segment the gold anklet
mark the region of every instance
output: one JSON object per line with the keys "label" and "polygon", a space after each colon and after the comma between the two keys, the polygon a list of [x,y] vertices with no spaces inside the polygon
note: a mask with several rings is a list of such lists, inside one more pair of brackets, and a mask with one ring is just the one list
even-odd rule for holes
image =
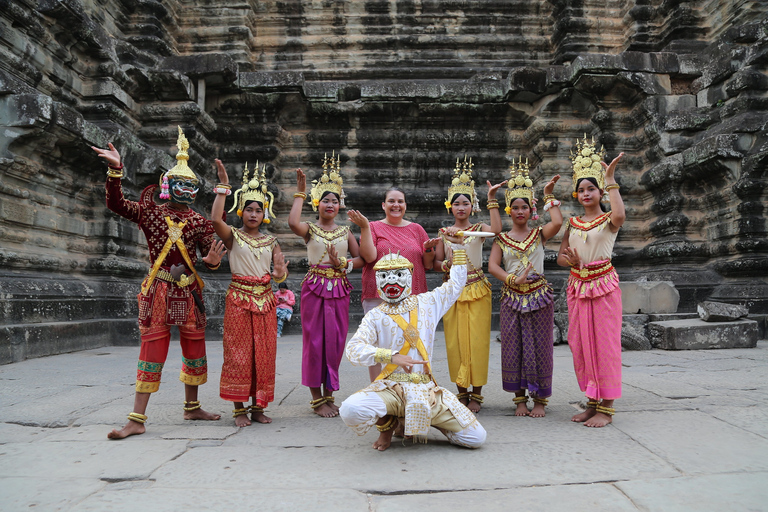
{"label": "gold anklet", "polygon": [[325,396],[326,402],[335,403],[335,398],[332,396]]}
{"label": "gold anklet", "polygon": [[548,405],[548,399],[544,398],[534,397],[532,399],[534,403],[539,404],[546,406]]}
{"label": "gold anklet", "polygon": [[131,421],[137,422],[138,423],[143,424],[147,421],[147,416],[145,415],[134,412],[132,412],[128,415],[128,419]]}
{"label": "gold anklet", "polygon": [[484,397],[481,395],[474,393],[470,393],[469,395],[470,399],[480,404],[482,404],[484,400]]}
{"label": "gold anklet", "polygon": [[327,399],[326,397],[321,397],[321,398],[314,400],[310,401],[310,405],[312,409],[316,409],[326,403]]}
{"label": "gold anklet", "polygon": [[252,405],[248,407],[250,413],[263,413],[264,409],[264,408],[259,406],[253,405]]}
{"label": "gold anklet", "polygon": [[465,393],[458,393],[456,396],[459,400],[467,398],[468,399],[470,394],[467,392],[463,392]]}
{"label": "gold anklet", "polygon": [[526,396],[518,396],[520,397],[516,397],[513,399],[513,403],[516,404],[527,403],[528,401],[528,397]]}
{"label": "gold anklet", "polygon": [[377,430],[380,432],[385,432],[395,428],[395,424],[397,423],[397,419],[394,415],[390,415],[390,419],[382,425],[376,425]]}
{"label": "gold anklet", "polygon": [[239,416],[247,415],[248,413],[248,408],[240,408],[236,409],[233,409],[233,418],[235,418]]}
{"label": "gold anklet", "polygon": [[595,400],[589,400],[591,401],[587,401],[586,408],[587,409],[593,408],[593,409],[599,406],[599,402]]}
{"label": "gold anklet", "polygon": [[183,409],[188,412],[196,410],[201,408],[200,401],[185,401],[184,403],[185,405]]}
{"label": "gold anklet", "polygon": [[598,413],[602,413],[607,415],[612,417],[615,413],[615,408],[605,407],[601,405],[597,405],[599,406],[596,406],[596,410]]}

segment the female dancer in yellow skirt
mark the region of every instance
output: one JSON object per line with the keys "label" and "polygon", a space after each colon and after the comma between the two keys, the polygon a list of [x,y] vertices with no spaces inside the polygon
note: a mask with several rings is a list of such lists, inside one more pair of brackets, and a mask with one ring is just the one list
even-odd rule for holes
{"label": "female dancer in yellow skirt", "polygon": [[[466,236],[465,243],[468,261],[468,273],[467,282],[459,299],[444,316],[443,320],[450,377],[457,386],[459,400],[475,414],[479,411],[483,402],[482,387],[487,381],[490,339],[492,302],[490,285],[482,270],[482,246],[485,238],[474,236]],[[496,192],[505,182],[492,186],[488,180],[487,207],[490,211],[491,225],[470,222],[470,216],[479,210],[478,202],[472,177],[472,161],[457,162],[445,205],[455,220],[454,227],[466,232],[477,231],[500,233],[502,226]],[[435,270],[441,270],[445,273],[444,280],[448,279],[451,263],[450,245],[445,236],[445,227],[438,232],[445,243],[436,245]]]}

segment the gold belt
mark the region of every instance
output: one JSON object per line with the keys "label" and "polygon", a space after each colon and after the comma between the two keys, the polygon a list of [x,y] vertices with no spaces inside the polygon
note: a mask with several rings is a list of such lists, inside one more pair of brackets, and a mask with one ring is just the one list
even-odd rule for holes
{"label": "gold belt", "polygon": [[398,382],[426,383],[431,381],[430,375],[421,373],[403,373],[399,372],[390,374],[386,379]]}
{"label": "gold belt", "polygon": [[340,278],[346,276],[343,272],[337,269],[331,267],[325,268],[310,266],[307,273],[329,278]]}
{"label": "gold belt", "polygon": [[239,290],[247,292],[254,295],[261,295],[266,292],[268,288],[271,290],[271,286],[258,284],[252,285],[248,285],[232,281],[230,284],[230,288],[235,288]]}
{"label": "gold belt", "polygon": [[159,269],[155,277],[164,281],[175,284],[181,287],[185,287],[190,285],[194,283],[195,279],[194,275],[190,276],[182,274],[181,278],[177,281],[170,272],[163,269]]}
{"label": "gold belt", "polygon": [[519,294],[529,294],[537,290],[543,286],[547,284],[546,278],[542,276],[537,280],[530,283],[522,283],[520,284],[514,283],[511,285],[503,285],[506,287],[515,292]]}
{"label": "gold belt", "polygon": [[570,273],[573,277],[583,281],[591,281],[609,273],[613,268],[612,262],[608,261],[606,262],[595,266],[578,269],[574,267],[571,268]]}

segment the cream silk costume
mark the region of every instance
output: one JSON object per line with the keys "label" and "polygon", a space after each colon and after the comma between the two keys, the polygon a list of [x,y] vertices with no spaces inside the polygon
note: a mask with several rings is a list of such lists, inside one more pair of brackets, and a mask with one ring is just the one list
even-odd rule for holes
{"label": "cream silk costume", "polygon": [[[389,414],[405,417],[405,436],[413,436],[415,440],[425,441],[431,425],[438,427],[452,443],[469,447],[478,447],[484,442],[486,434],[474,415],[449,391],[439,386],[424,373],[428,371],[426,365],[415,365],[413,374],[407,374],[399,365],[388,378],[377,380],[367,387],[349,397],[342,405],[340,413],[344,421],[359,435],[363,435],[382,417]],[[410,309],[418,309],[417,331],[429,363],[432,359],[435,331],[438,322],[459,297],[464,288],[467,274],[467,265],[456,265],[451,268],[450,280],[431,292],[410,296],[395,305],[382,304],[366,314],[357,331],[347,344],[346,355],[352,364],[358,366],[371,366],[377,363],[390,361],[393,354],[400,353],[405,343],[404,330],[386,313],[394,311],[407,323],[411,320]],[[424,360],[417,348],[411,346],[406,354],[416,360]],[[407,382],[408,379],[419,380],[420,376],[424,382]]]}
{"label": "cream silk costume", "polygon": [[[444,316],[443,320],[450,379],[462,388],[479,387],[487,384],[490,341],[492,300],[490,283],[482,271],[482,253],[484,238],[472,236],[466,239],[464,245],[466,250],[469,267],[466,285],[457,301]],[[443,240],[447,260],[450,253],[450,243],[444,238],[444,227],[439,233]],[[478,223],[463,231],[468,232],[481,230],[482,224]],[[449,278],[446,272],[445,279]]]}

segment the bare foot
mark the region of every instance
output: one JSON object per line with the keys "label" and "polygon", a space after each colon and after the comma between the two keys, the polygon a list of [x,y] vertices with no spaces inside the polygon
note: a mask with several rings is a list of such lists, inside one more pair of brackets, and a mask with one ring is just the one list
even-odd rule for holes
{"label": "bare foot", "polygon": [[394,430],[395,429],[391,429],[380,433],[379,437],[376,442],[373,443],[372,447],[379,451],[385,451],[391,445],[391,441]]}
{"label": "bare foot", "polygon": [[525,402],[523,402],[516,405],[515,416],[528,416],[531,414],[530,413]]}
{"label": "bare foot", "polygon": [[329,418],[337,416],[339,412],[330,407],[328,403],[324,403],[312,411],[317,415],[322,417]]}
{"label": "bare foot", "polygon": [[217,414],[210,413],[202,409],[198,409],[191,411],[185,411],[183,416],[184,420],[207,420],[212,421],[221,419],[221,415]]}
{"label": "bare foot", "polygon": [[460,403],[461,403],[466,406],[468,406],[469,402],[469,400],[468,396],[458,396]]}
{"label": "bare foot", "polygon": [[545,412],[545,407],[543,404],[535,403],[534,402],[534,406],[529,415],[529,416],[538,418],[543,417],[545,417],[546,413]]}
{"label": "bare foot", "polygon": [[106,436],[110,439],[123,439],[130,436],[135,435],[139,435],[145,433],[146,429],[144,424],[132,421],[128,421],[128,423],[120,430],[114,429]]}
{"label": "bare foot", "polygon": [[474,413],[478,413],[481,409],[482,408],[480,403],[473,399],[470,399],[467,405],[467,407],[470,411]]}
{"label": "bare foot", "polygon": [[584,412],[577,414],[572,417],[571,421],[576,422],[585,422],[591,418],[596,414],[596,410],[593,408],[587,408]]}
{"label": "bare foot", "polygon": [[337,413],[339,412],[339,408],[333,401],[329,401],[325,403]]}
{"label": "bare foot", "polygon": [[235,423],[237,427],[243,427],[251,425],[251,422],[246,414],[243,414],[236,417],[235,418]]}
{"label": "bare foot", "polygon": [[596,428],[600,428],[612,423],[612,418],[611,416],[601,412],[597,412],[585,422],[583,426]]}
{"label": "bare foot", "polygon": [[271,418],[267,416],[262,412],[253,412],[251,415],[251,419],[256,422],[262,424],[267,424],[272,423],[272,418]]}

